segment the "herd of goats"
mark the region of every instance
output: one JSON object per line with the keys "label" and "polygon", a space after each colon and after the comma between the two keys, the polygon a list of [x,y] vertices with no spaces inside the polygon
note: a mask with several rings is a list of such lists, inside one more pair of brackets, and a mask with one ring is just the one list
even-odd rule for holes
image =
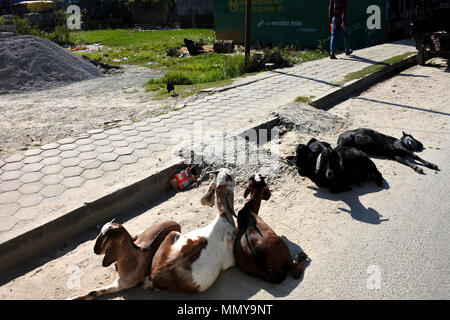
{"label": "herd of goats", "polygon": [[[260,278],[272,283],[282,283],[289,273],[295,279],[300,278],[308,257],[303,251],[293,260],[286,244],[258,215],[262,200],[268,200],[271,196],[271,192],[264,179],[260,174],[255,174],[249,178],[244,194],[244,198],[251,196],[236,216],[234,209],[234,178],[232,172],[225,167],[214,172],[208,189],[201,199],[201,204],[211,206],[216,202],[219,212],[213,221],[204,227],[182,234],[180,225],[174,221],[168,221],[155,225],[132,237],[121,224],[110,222],[103,226],[94,246],[94,254],[105,255],[102,264],[105,268],[115,262],[119,277],[110,285],[71,299],[93,299],[102,295],[118,292],[141,284],[143,288],[150,288],[188,292],[203,292],[211,286],[222,272],[235,265],[248,275]],[[423,144],[404,132],[401,140],[370,129],[363,128],[344,132],[339,137],[335,149],[329,143],[311,139],[306,145],[301,144],[297,147],[296,154],[293,159],[300,175],[310,178],[318,187],[326,187],[332,192],[348,191],[353,183],[359,185],[366,180],[373,179],[379,187],[383,187],[383,177],[369,156],[385,157],[407,165],[419,173],[424,173],[413,161],[418,161],[430,169],[439,170],[437,166],[422,159],[413,153],[423,149]],[[237,219],[237,226],[233,217]]]}

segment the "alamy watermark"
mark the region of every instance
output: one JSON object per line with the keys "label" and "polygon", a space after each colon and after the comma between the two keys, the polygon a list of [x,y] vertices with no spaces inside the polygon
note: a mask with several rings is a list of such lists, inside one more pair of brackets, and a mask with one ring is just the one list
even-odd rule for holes
{"label": "alamy watermark", "polygon": [[69,5],[66,12],[70,15],[67,20],[67,27],[71,30],[80,30],[81,28],[81,11],[79,6],[75,5]]}

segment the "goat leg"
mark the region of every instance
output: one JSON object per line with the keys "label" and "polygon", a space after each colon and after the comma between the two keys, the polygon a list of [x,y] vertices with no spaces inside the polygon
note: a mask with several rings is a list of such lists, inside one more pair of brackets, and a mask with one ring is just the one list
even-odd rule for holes
{"label": "goat leg", "polygon": [[103,288],[99,288],[92,291],[85,295],[75,297],[68,299],[71,300],[92,300],[98,297],[103,295],[115,293],[123,290],[131,288],[136,286],[136,284],[134,283],[128,283],[119,278],[119,279],[116,280],[111,284]]}
{"label": "goat leg", "polygon": [[420,162],[426,166],[427,167],[434,170],[439,170],[438,166],[427,161],[421,158],[415,154],[413,154],[412,158]]}
{"label": "goat leg", "polygon": [[396,161],[408,166],[414,170],[418,173],[420,174],[424,174],[424,172],[422,168],[420,168],[416,165],[402,157],[398,156],[395,156],[395,159]]}

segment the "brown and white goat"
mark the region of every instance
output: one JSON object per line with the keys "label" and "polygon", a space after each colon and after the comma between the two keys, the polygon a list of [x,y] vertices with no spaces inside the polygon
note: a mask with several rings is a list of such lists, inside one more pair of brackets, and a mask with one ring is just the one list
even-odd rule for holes
{"label": "brown and white goat", "polygon": [[300,253],[297,258],[297,262],[293,261],[287,246],[281,237],[279,237],[258,215],[260,205],[262,200],[268,200],[271,195],[270,191],[262,176],[257,174],[249,178],[249,182],[244,192],[244,199],[250,194],[250,198],[238,214],[238,232],[234,248],[235,259],[238,267],[247,274],[251,276],[261,278],[269,282],[276,283],[282,283],[289,272],[297,280],[302,273],[307,256],[305,253]]}
{"label": "brown and white goat", "polygon": [[103,267],[107,267],[116,261],[116,266],[119,276],[113,283],[105,287],[96,289],[85,295],[72,298],[77,300],[84,299],[93,299],[102,295],[115,293],[144,283],[149,273],[154,255],[163,241],[170,232],[175,231],[181,231],[179,224],[173,221],[167,221],[148,228],[137,236],[132,237],[121,224],[110,222],[104,225],[96,241],[94,248],[94,253],[98,255],[105,254],[102,265]]}
{"label": "brown and white goat", "polygon": [[202,292],[209,288],[223,271],[235,265],[233,247],[236,236],[236,228],[233,218],[234,214],[234,179],[230,170],[222,168],[215,173],[208,190],[201,200],[202,205],[214,206],[214,191],[216,196],[219,213],[213,221],[206,226],[184,234],[174,231],[167,236],[154,256],[148,286],[160,289],[189,292]]}

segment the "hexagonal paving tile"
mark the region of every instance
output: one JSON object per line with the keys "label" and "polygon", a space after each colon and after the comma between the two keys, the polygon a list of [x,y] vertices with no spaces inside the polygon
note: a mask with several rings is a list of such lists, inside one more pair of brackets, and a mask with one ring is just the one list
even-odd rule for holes
{"label": "hexagonal paving tile", "polygon": [[4,217],[14,215],[20,208],[20,206],[16,203],[12,203],[10,204],[0,205],[0,217]]}
{"label": "hexagonal paving tile", "polygon": [[140,142],[145,138],[141,136],[129,136],[131,137],[127,137],[126,140],[131,143],[136,142]]}
{"label": "hexagonal paving tile", "polygon": [[121,134],[119,135],[113,135],[108,137],[108,140],[113,141],[111,142],[118,141],[122,141],[126,139],[126,136],[125,136]]}
{"label": "hexagonal paving tile", "polygon": [[107,139],[102,139],[94,141],[94,144],[97,146],[106,146],[110,144],[111,144],[112,141],[111,141]]}
{"label": "hexagonal paving tile", "polygon": [[117,128],[113,128],[115,129],[106,130],[103,132],[109,136],[121,134],[123,132],[121,131]]}
{"label": "hexagonal paving tile", "polygon": [[49,149],[51,150],[47,150],[43,152],[42,152],[41,156],[44,158],[54,157],[60,154],[61,152],[61,150],[57,149]]}
{"label": "hexagonal paving tile", "polygon": [[80,175],[83,177],[89,180],[95,179],[101,177],[104,173],[104,171],[100,169],[88,169],[90,170],[86,170]]}
{"label": "hexagonal paving tile", "polygon": [[96,159],[90,159],[88,160],[83,160],[80,164],[79,166],[84,169],[94,169],[99,167],[102,163],[103,162]]}
{"label": "hexagonal paving tile", "polygon": [[142,132],[140,132],[136,130],[131,130],[133,131],[126,131],[122,133],[124,136],[128,138],[129,137],[136,136],[140,134]]}
{"label": "hexagonal paving tile", "polygon": [[129,144],[129,142],[127,141],[115,141],[111,143],[111,147],[112,146],[115,148],[123,147],[127,147]]}
{"label": "hexagonal paving tile", "polygon": [[6,163],[18,162],[23,160],[25,158],[24,155],[19,154],[15,154],[15,155],[10,156],[4,159],[3,161]]}
{"label": "hexagonal paving tile", "polygon": [[62,151],[71,151],[77,148],[79,146],[74,143],[68,143],[70,144],[65,144],[61,145],[58,149]]}
{"label": "hexagonal paving tile", "polygon": [[41,149],[45,151],[45,150],[56,149],[60,146],[59,143],[51,143],[47,144],[43,146],[41,146]]}
{"label": "hexagonal paving tile", "polygon": [[26,159],[23,159],[23,162],[26,164],[31,164],[39,162],[43,159],[42,155],[36,155],[34,156],[29,156],[24,158]]}
{"label": "hexagonal paving tile", "polygon": [[1,181],[5,181],[14,180],[20,178],[23,174],[24,173],[18,170],[14,170],[16,171],[8,171],[4,172],[0,175],[0,179]]}
{"label": "hexagonal paving tile", "polygon": [[155,127],[153,131],[157,133],[168,132],[169,132],[170,129],[168,127],[164,126],[156,128]]}
{"label": "hexagonal paving tile", "polygon": [[77,140],[74,138],[68,137],[70,138],[65,138],[58,141],[58,142],[60,145],[71,144],[75,142]]}
{"label": "hexagonal paving tile", "polygon": [[104,132],[104,129],[94,129],[89,131],[88,130],[88,134],[92,135],[99,134]]}
{"label": "hexagonal paving tile", "polygon": [[55,174],[61,172],[64,168],[62,165],[58,164],[53,164],[55,165],[51,165],[45,166],[45,167],[41,169],[41,172],[46,175]]}
{"label": "hexagonal paving tile", "polygon": [[136,162],[137,160],[138,159],[134,156],[130,155],[123,155],[125,156],[120,156],[117,161],[122,164],[131,164]]}
{"label": "hexagonal paving tile", "polygon": [[126,131],[135,130],[135,126],[133,125],[126,125],[119,127],[119,130],[124,131]]}
{"label": "hexagonal paving tile", "polygon": [[94,141],[106,139],[108,136],[107,134],[103,133],[97,133],[99,134],[95,134],[90,137],[90,139],[92,139]]}
{"label": "hexagonal paving tile", "polygon": [[77,177],[72,177],[64,179],[62,183],[66,188],[76,188],[82,186],[86,180],[85,178],[80,176],[75,176]]}
{"label": "hexagonal paving tile", "polygon": [[116,171],[120,169],[122,165],[121,163],[115,162],[106,162],[108,163],[104,163],[99,167],[104,171]]}
{"label": "hexagonal paving tile", "polygon": [[24,165],[24,163],[22,162],[12,162],[10,163],[6,163],[2,168],[3,171],[9,171],[20,170]]}
{"label": "hexagonal paving tile", "polygon": [[74,167],[69,167],[62,170],[61,173],[64,177],[71,177],[78,176],[82,173],[84,169],[80,167],[76,166],[72,166]]}
{"label": "hexagonal paving tile", "polygon": [[96,148],[96,145],[92,144],[85,144],[87,145],[82,145],[77,148],[77,150],[83,153],[83,152],[87,152],[92,151]]}
{"label": "hexagonal paving tile", "polygon": [[0,205],[8,204],[16,202],[21,196],[21,194],[17,191],[8,191],[10,192],[6,192],[0,193]]}
{"label": "hexagonal paving tile", "polygon": [[[17,190],[23,195],[35,193],[39,193],[37,192],[41,191],[44,186],[44,184],[40,182],[43,180],[37,182],[24,184]],[[45,178],[46,177],[42,178],[45,179]]]}
{"label": "hexagonal paving tile", "polygon": [[77,158],[70,158],[66,159],[63,159],[60,164],[65,168],[78,166],[81,161],[81,159]]}
{"label": "hexagonal paving tile", "polygon": [[84,152],[79,155],[78,158],[84,160],[88,160],[97,158],[99,154],[95,151],[91,151],[89,152]]}
{"label": "hexagonal paving tile", "polygon": [[40,172],[30,172],[23,174],[20,178],[21,181],[25,183],[30,183],[39,181],[43,176],[44,175]]}
{"label": "hexagonal paving tile", "polygon": [[75,143],[75,144],[80,145],[88,145],[92,143],[94,143],[92,142],[94,141],[89,138],[85,138],[83,139],[78,139]]}
{"label": "hexagonal paving tile", "polygon": [[116,153],[120,156],[125,155],[131,155],[133,152],[135,150],[129,147],[120,147],[118,148],[117,148],[113,151]]}
{"label": "hexagonal paving tile", "polygon": [[34,206],[38,205],[43,199],[43,197],[39,194],[31,194],[27,195],[23,195],[19,200],[18,203],[22,208]]}
{"label": "hexagonal paving tile", "polygon": [[161,143],[161,139],[160,139],[156,137],[148,137],[150,138],[145,138],[147,139],[143,140],[149,144],[156,144]]}
{"label": "hexagonal paving tile", "polygon": [[5,181],[0,184],[0,192],[4,192],[13,191],[17,190],[23,183],[19,180],[11,180],[9,181]]}
{"label": "hexagonal paving tile", "polygon": [[24,166],[21,170],[22,171],[26,173],[32,172],[36,172],[41,170],[44,166],[44,164],[42,163],[31,163],[33,164],[28,164]]}
{"label": "hexagonal paving tile", "polygon": [[65,177],[61,174],[49,174],[51,175],[47,175],[42,178],[41,181],[45,186],[59,184],[64,178]]}
{"label": "hexagonal paving tile", "polygon": [[74,158],[77,157],[80,153],[80,152],[76,150],[72,150],[70,151],[63,151],[59,156],[64,159]]}
{"label": "hexagonal paving tile", "polygon": [[134,152],[139,149],[146,149],[148,146],[150,144],[144,141],[141,142],[137,142],[130,144],[130,148],[133,148],[135,151]]}
{"label": "hexagonal paving tile", "polygon": [[44,151],[41,149],[33,148],[35,149],[29,149],[24,152],[23,155],[27,157],[28,156],[34,156],[42,153]]}
{"label": "hexagonal paving tile", "polygon": [[40,194],[47,198],[50,198],[58,196],[62,194],[66,189],[63,185],[59,184],[55,184],[57,185],[52,185],[44,187],[41,191]]}
{"label": "hexagonal paving tile", "polygon": [[117,154],[112,152],[110,153],[106,153],[99,155],[97,159],[103,162],[107,162],[114,161],[120,156]]}
{"label": "hexagonal paving tile", "polygon": [[98,154],[109,153],[113,151],[114,149],[115,148],[109,145],[105,145],[107,146],[97,146],[95,150]]}

